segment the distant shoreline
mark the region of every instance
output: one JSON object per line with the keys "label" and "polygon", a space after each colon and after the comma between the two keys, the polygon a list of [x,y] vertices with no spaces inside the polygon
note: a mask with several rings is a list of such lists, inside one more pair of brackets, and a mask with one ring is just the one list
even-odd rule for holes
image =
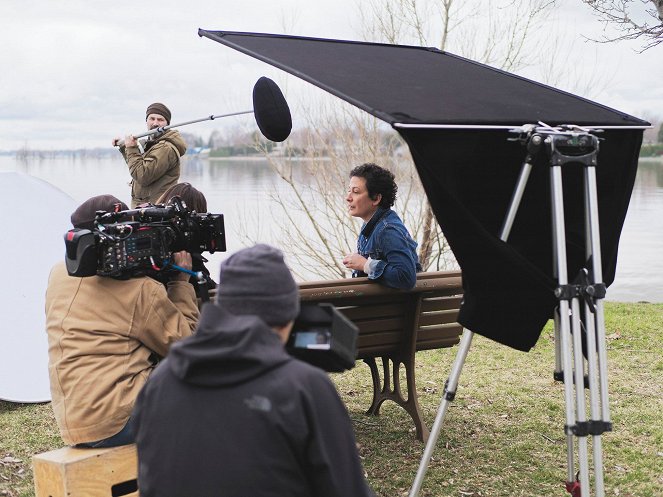
{"label": "distant shoreline", "polygon": [[283,156],[238,156],[216,157],[211,157],[207,156],[199,157],[195,155],[185,155],[184,158],[198,158],[203,160],[216,161],[265,161],[270,158],[279,159],[286,159],[289,161],[307,161],[311,160],[322,161],[328,161],[332,159],[328,157],[319,157],[313,158],[302,156],[289,156],[291,157]]}

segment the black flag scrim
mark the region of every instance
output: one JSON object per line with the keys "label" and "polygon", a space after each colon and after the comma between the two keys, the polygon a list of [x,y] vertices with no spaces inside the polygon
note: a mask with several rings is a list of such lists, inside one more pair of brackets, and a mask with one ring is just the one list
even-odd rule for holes
{"label": "black flag scrim", "polygon": [[[458,321],[470,330],[520,350],[530,350],[556,305],[554,289],[549,170],[546,164],[535,164],[508,240],[500,241],[499,234],[526,152],[519,142],[510,141],[509,127],[543,122],[552,126],[567,124],[603,127],[596,169],[604,283],[614,281],[618,244],[635,177],[645,121],[572,94],[432,48],[266,34],[199,30],[199,34],[284,70],[323,89],[392,125],[406,140],[431,206],[463,272],[464,299]],[[563,169],[568,262],[570,280],[585,264],[582,167],[571,164]],[[456,129],[425,127],[445,125]]]}

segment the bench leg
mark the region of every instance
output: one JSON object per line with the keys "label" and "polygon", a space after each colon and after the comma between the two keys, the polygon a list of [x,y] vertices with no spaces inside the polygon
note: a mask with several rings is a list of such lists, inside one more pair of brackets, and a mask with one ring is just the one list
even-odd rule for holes
{"label": "bench leg", "polygon": [[[368,358],[363,360],[370,367],[373,386],[373,397],[372,402],[365,414],[378,416],[380,408],[384,400],[392,400],[403,408],[411,417],[415,426],[417,439],[425,443],[429,435],[429,431],[422,418],[417,396],[414,370],[413,366],[403,361],[396,361],[383,355],[382,360],[383,371],[382,382],[375,358]],[[401,389],[399,372],[401,364],[405,367],[406,381],[408,394],[405,400]]]}
{"label": "bench leg", "polygon": [[[387,368],[385,371],[384,377],[385,384],[383,388],[379,371],[374,357],[364,359],[364,361],[370,368],[373,387],[373,397],[372,402],[365,415],[372,415],[376,416],[379,415],[379,410],[381,405],[388,397],[385,393],[390,391],[390,379]],[[383,367],[385,365],[383,357]]]}

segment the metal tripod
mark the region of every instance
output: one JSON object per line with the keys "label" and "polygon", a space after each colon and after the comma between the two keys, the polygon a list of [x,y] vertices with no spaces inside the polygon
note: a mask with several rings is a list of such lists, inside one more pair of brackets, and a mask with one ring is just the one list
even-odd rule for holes
{"label": "metal tripod", "polygon": [[[549,160],[553,234],[554,274],[558,280],[555,294],[559,303],[555,311],[555,379],[563,380],[566,409],[567,469],[566,490],[574,497],[590,497],[590,482],[588,436],[592,436],[595,496],[604,497],[603,467],[601,433],[612,430],[608,403],[607,362],[603,301],[605,290],[602,274],[595,165],[596,167],[599,139],[589,129],[572,126],[552,127],[539,123],[543,126],[527,125],[517,129],[520,134],[515,140],[520,141],[528,150],[499,236],[502,241],[508,240],[535,158],[544,152]],[[584,169],[584,190],[586,258],[591,264],[590,271],[584,268],[573,282],[568,282],[562,175],[562,166],[572,162],[582,164]],[[475,333],[465,329],[418,470],[408,497],[416,497],[420,490],[450,402],[454,399],[460,375]],[[575,440],[578,444],[577,456],[579,469],[576,477],[575,460]],[[587,419],[586,386],[589,393],[589,420]],[[583,354],[582,336],[586,336],[586,358]]]}

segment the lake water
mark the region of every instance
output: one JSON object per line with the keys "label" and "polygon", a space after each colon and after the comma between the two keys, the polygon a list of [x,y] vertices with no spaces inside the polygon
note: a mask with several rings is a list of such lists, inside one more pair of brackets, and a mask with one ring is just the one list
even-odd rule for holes
{"label": "lake water", "polygon": [[[288,196],[290,191],[262,159],[209,160],[187,157],[182,166],[181,181],[188,181],[206,194],[209,212],[224,213],[226,224],[228,251],[230,253],[257,240],[280,245],[284,243],[278,236],[281,221],[266,213],[276,213],[272,198],[274,191]],[[663,187],[663,160],[644,160],[640,162],[635,186],[620,243],[618,264],[615,282],[608,290],[607,300],[663,302]],[[0,171],[20,171],[48,181],[80,202],[94,195],[110,193],[129,204],[130,197],[128,183],[130,179],[126,166],[118,154],[118,158],[92,159],[74,159],[68,158],[19,161],[12,157],[0,156]],[[209,267],[213,275],[218,272],[218,266],[228,253],[218,253],[210,256]]]}

